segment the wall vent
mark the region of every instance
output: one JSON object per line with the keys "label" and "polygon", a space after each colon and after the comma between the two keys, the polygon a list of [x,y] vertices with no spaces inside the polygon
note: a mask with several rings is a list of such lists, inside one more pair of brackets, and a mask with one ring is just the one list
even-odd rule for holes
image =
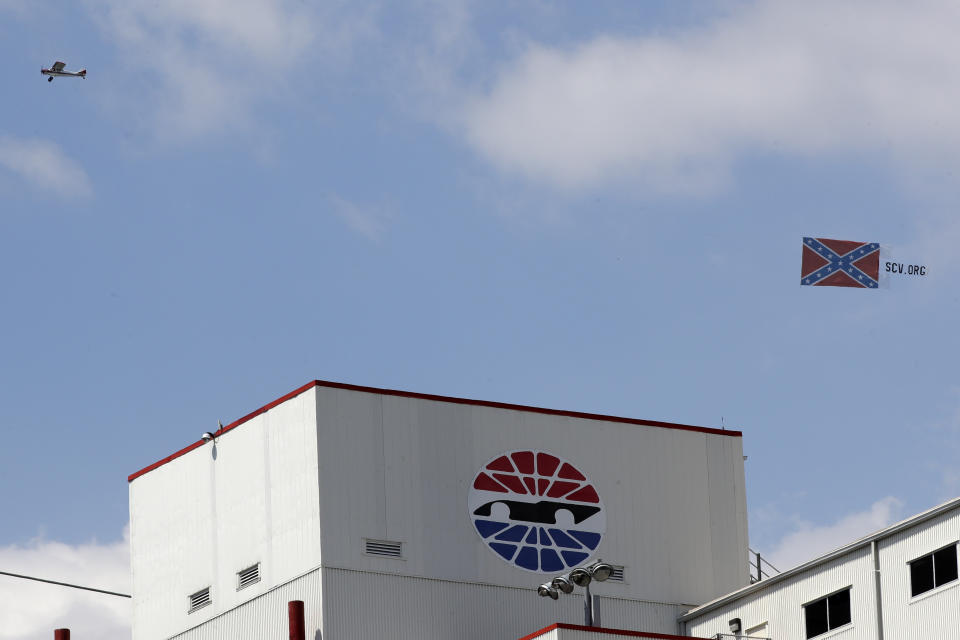
{"label": "wall vent", "polygon": [[237,573],[237,589],[238,591],[248,586],[256,583],[260,581],[260,564],[258,563],[254,565],[242,570]]}
{"label": "wall vent", "polygon": [[619,582],[625,582],[624,571],[624,566],[614,566],[613,572],[608,579],[608,581]]}
{"label": "wall vent", "polygon": [[402,558],[402,543],[395,541],[378,540],[370,539],[364,539],[364,553],[368,555],[383,557],[398,558]]}
{"label": "wall vent", "polygon": [[188,613],[191,613],[212,603],[210,596],[210,586],[189,596],[189,604]]}

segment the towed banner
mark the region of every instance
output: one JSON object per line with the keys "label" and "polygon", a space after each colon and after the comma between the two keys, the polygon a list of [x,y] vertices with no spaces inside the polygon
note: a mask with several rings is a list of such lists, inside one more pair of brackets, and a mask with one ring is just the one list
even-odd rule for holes
{"label": "towed banner", "polygon": [[927,275],[927,269],[925,265],[909,264],[888,260],[881,263],[881,245],[876,242],[862,242],[822,238],[804,237],[802,246],[801,285],[810,286],[831,286],[876,289],[881,287],[881,272],[886,277],[892,274],[899,274],[923,276]]}

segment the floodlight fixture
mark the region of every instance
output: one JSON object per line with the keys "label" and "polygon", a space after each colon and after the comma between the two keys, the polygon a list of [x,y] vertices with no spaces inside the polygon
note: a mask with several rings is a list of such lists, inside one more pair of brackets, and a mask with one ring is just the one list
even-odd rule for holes
{"label": "floodlight fixture", "polygon": [[213,440],[214,440],[214,435],[210,432],[204,432],[201,436],[201,437],[204,442],[209,442]]}
{"label": "floodlight fixture", "polygon": [[588,586],[592,579],[591,574],[587,568],[576,568],[569,573],[569,580],[574,584],[581,587],[585,587]]}
{"label": "floodlight fixture", "polygon": [[613,565],[600,561],[587,568],[591,574],[592,578],[599,582],[603,582],[610,578],[614,571]]}
{"label": "floodlight fixture", "polygon": [[589,565],[575,568],[568,573],[553,578],[550,582],[540,585],[537,590],[538,594],[542,597],[549,597],[557,601],[560,592],[567,594],[573,593],[575,585],[584,589],[584,618],[586,626],[590,627],[599,626],[599,612],[590,589],[590,583],[594,580],[601,582],[608,580],[614,574],[615,566],[599,559]]}
{"label": "floodlight fixture", "polygon": [[574,585],[568,577],[568,573],[564,575],[560,576],[553,579],[550,583],[552,587],[565,594],[570,594],[574,589]]}
{"label": "floodlight fixture", "polygon": [[557,600],[559,596],[557,589],[553,587],[550,583],[544,583],[538,587],[537,592],[541,597],[549,597],[553,599],[553,600]]}
{"label": "floodlight fixture", "polygon": [[742,623],[740,618],[733,618],[728,622],[731,633],[735,634],[739,634],[742,629]]}

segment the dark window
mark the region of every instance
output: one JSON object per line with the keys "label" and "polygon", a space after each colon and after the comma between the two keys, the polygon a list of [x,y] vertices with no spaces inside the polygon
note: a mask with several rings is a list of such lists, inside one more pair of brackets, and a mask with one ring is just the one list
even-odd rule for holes
{"label": "dark window", "polygon": [[806,637],[811,638],[821,634],[825,633],[829,630],[827,614],[827,599],[825,598],[805,606],[806,616]]}
{"label": "dark window", "polygon": [[850,594],[849,588],[808,604],[804,607],[805,611],[806,638],[812,638],[847,624],[851,623]]}
{"label": "dark window", "polygon": [[827,598],[828,604],[829,622],[830,630],[851,623],[850,594],[850,590],[848,589],[830,596]]}
{"label": "dark window", "polygon": [[911,590],[911,595],[916,596],[958,579],[956,543],[910,562]]}
{"label": "dark window", "polygon": [[956,546],[951,544],[951,546],[940,550],[933,554],[934,562],[934,569],[935,585],[940,586],[958,579],[958,572]]}
{"label": "dark window", "polygon": [[916,560],[910,564],[911,582],[911,591],[912,597],[925,592],[934,589],[933,560],[932,554]]}

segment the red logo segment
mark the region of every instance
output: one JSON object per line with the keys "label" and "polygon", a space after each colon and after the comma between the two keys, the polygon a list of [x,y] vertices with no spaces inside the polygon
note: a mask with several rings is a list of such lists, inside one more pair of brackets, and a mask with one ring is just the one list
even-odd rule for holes
{"label": "red logo segment", "polygon": [[[568,463],[564,463],[560,467],[560,460],[552,455],[541,453],[535,454],[529,450],[499,457],[485,466],[486,472],[478,473],[472,488],[479,490],[567,499],[584,502],[599,503],[599,497],[592,485],[582,485],[587,478]],[[541,476],[553,476],[559,466],[555,479],[544,478]]]}

